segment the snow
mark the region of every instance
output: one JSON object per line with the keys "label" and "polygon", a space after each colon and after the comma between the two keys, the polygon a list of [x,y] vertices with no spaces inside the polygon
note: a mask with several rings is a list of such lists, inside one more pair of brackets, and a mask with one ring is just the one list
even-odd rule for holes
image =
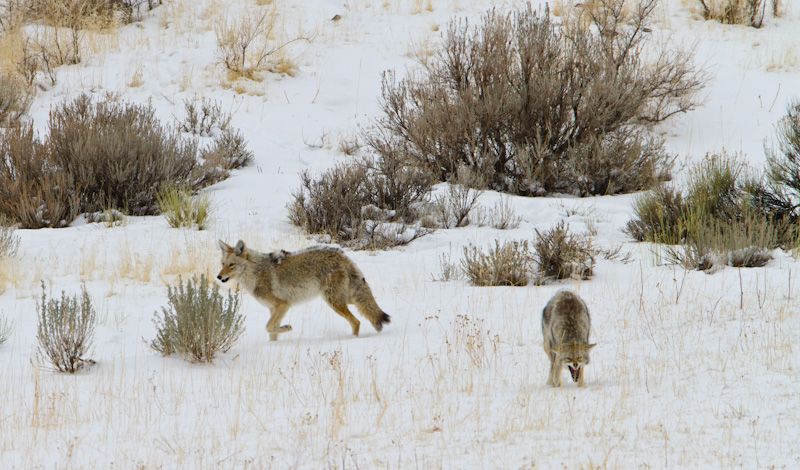
{"label": "snow", "polygon": [[[298,66],[295,76],[268,74],[242,95],[229,86],[216,60],[215,24],[255,7],[251,1],[167,0],[140,22],[92,40],[98,50],[81,64],[58,69],[58,82],[37,94],[29,116],[41,133],[52,105],[84,92],[152,105],[164,123],[182,116],[184,99],[217,100],[246,138],[255,162],[208,190],[217,210],[207,231],[170,228],[161,217],[128,218],[123,225],[88,224],[61,229],[19,230],[19,256],[0,265],[0,312],[14,323],[13,335],[0,352],[0,467],[5,469],[214,468],[449,468],[800,468],[800,365],[795,344],[800,330],[798,265],[792,253],[779,252],[765,268],[721,270],[710,275],[666,264],[653,247],[632,242],[620,231],[631,217],[632,196],[510,198],[521,226],[503,231],[487,226],[439,230],[399,248],[377,252],[347,251],[365,275],[379,304],[393,319],[380,334],[363,321],[360,338],[319,299],[291,308],[285,320],[294,330],[271,343],[264,328],[269,313],[251,297],[242,297],[247,329],[235,347],[211,365],[191,364],[177,357],[163,358],[150,349],[154,312],[167,304],[166,286],[196,272],[215,277],[219,264],[218,239],[265,251],[300,249],[315,243],[288,222],[286,206],[304,170],[317,174],[349,158],[337,151],[338,143],[378,118],[381,72],[395,69],[400,76],[416,68],[410,50],[435,46],[451,17],[477,18],[493,4],[487,0],[411,1],[274,1],[289,35],[302,29],[312,40],[294,44],[289,53]],[[701,21],[689,1],[665,1],[654,32],[695,47],[695,60],[711,74],[703,106],[654,128],[680,158],[675,180],[708,152],[741,153],[755,169],[764,162],[764,145],[800,85],[799,5],[786,1],[783,18],[770,18],[761,30]],[[630,261],[598,259],[593,279],[523,287],[473,287],[461,280],[438,282],[442,254],[457,262],[466,245],[488,246],[495,240],[533,240],[534,231],[552,228],[563,219],[578,233],[596,227],[595,245],[628,253]],[[91,357],[98,364],[75,375],[58,374],[36,359],[36,306],[43,280],[51,292],[76,294],[85,283],[100,316]],[[572,288],[589,304],[594,348],[584,390],[565,380],[561,390],[545,386],[550,363],[542,350],[541,310],[557,289]],[[487,191],[478,203],[490,210],[502,196]],[[508,1],[496,5],[503,11],[520,3]],[[128,87],[138,70],[143,83]]]}

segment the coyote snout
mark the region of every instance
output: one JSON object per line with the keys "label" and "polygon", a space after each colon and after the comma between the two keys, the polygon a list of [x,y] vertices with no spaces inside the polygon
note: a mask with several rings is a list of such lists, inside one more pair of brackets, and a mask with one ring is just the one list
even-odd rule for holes
{"label": "coyote snout", "polygon": [[589,313],[585,304],[577,295],[570,291],[564,290],[558,292],[548,303],[543,311],[542,320],[543,342],[544,348],[551,361],[551,370],[546,384],[558,387],[562,386],[561,377],[562,366],[567,366],[573,381],[578,383],[579,388],[585,386],[583,371],[585,366],[590,362],[589,352],[596,344],[588,344],[591,321]]}
{"label": "coyote snout", "polygon": [[361,314],[369,320],[377,331],[381,331],[385,323],[390,323],[390,316],[381,310],[376,303],[370,288],[362,274],[352,261],[338,248],[321,246],[294,252],[280,250],[270,253],[263,253],[246,248],[244,242],[240,240],[234,248],[219,240],[219,245],[222,251],[222,267],[216,279],[224,283],[232,279],[237,280],[243,289],[255,297],[257,301],[270,309],[271,315],[266,327],[272,341],[277,340],[278,334],[291,331],[291,325],[279,325],[290,306],[321,295],[334,311],[348,321],[355,336],[359,335],[360,323],[348,309],[348,304],[356,305]]}

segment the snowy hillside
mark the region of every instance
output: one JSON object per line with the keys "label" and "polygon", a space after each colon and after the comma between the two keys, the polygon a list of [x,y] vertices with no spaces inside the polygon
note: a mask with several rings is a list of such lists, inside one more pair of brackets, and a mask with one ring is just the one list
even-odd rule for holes
{"label": "snowy hillside", "polygon": [[[272,343],[264,328],[269,311],[246,293],[241,300],[247,328],[237,344],[212,364],[196,364],[152,352],[153,314],[167,304],[167,286],[201,271],[214,279],[220,266],[219,238],[231,245],[240,239],[258,251],[295,250],[317,243],[289,222],[287,207],[305,169],[314,175],[350,159],[340,148],[378,117],[382,71],[395,70],[399,77],[419,67],[413,58],[432,54],[452,18],[478,19],[491,6],[508,11],[523,3],[476,0],[364,0],[344,1],[166,0],[139,21],[89,38],[90,50],[80,64],[59,67],[55,85],[43,79],[28,114],[37,130],[44,133],[51,108],[82,93],[152,105],[165,124],[183,118],[185,100],[216,100],[247,140],[254,162],[206,190],[216,208],[207,230],[174,229],[161,216],[129,217],[119,226],[79,223],[67,228],[14,231],[21,241],[16,257],[0,261],[0,314],[14,323],[11,336],[0,352],[0,469],[325,469],[727,468],[800,468],[800,362],[796,343],[800,333],[800,271],[794,254],[778,250],[765,268],[726,268],[709,275],[668,264],[649,243],[634,243],[621,230],[631,218],[634,195],[530,198],[508,196],[521,225],[509,230],[472,226],[438,230],[407,245],[384,251],[349,251],[392,322],[378,334],[363,318],[359,338],[320,298],[290,309],[284,321],[294,328]],[[742,153],[754,169],[764,165],[764,148],[791,99],[800,95],[800,2],[784,0],[781,18],[768,18],[761,29],[703,21],[693,0],[662,0],[653,27],[653,36],[695,49],[696,61],[709,75],[701,106],[653,128],[676,156],[675,183],[682,183],[687,167],[714,152]],[[515,287],[473,287],[463,280],[441,281],[442,255],[456,262],[469,244],[488,247],[496,240],[527,240],[563,221],[575,232],[591,233],[594,246],[622,253],[610,260],[599,255],[592,279]],[[97,364],[74,375],[57,373],[36,357],[37,305],[43,280],[52,296],[78,293],[85,283],[99,312],[91,358]],[[592,316],[592,361],[586,370],[586,389],[566,381],[561,389],[545,386],[550,364],[542,348],[541,313],[550,296],[563,287],[574,289],[587,303]],[[220,64],[215,33],[224,22],[269,6],[281,14],[275,37],[304,38],[287,45],[279,70],[252,81],[231,79]],[[488,210],[501,200],[500,193],[486,191],[477,203]]]}

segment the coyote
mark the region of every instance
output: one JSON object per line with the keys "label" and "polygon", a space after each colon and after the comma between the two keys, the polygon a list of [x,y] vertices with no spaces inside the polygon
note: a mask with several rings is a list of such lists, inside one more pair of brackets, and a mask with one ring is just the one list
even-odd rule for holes
{"label": "coyote", "polygon": [[240,240],[234,248],[219,240],[219,245],[222,251],[222,268],[217,277],[223,283],[233,279],[237,279],[243,289],[253,295],[257,301],[270,309],[271,316],[266,326],[271,341],[277,341],[278,334],[292,331],[291,325],[279,325],[289,308],[293,305],[321,295],[334,311],[347,320],[352,328],[353,335],[358,336],[360,323],[348,309],[348,304],[355,304],[362,315],[368,319],[377,331],[381,331],[384,324],[390,322],[390,316],[379,308],[366,281],[358,267],[337,247],[316,246],[295,252],[280,250],[270,253],[263,253],[246,248],[244,242]]}
{"label": "coyote", "polygon": [[588,310],[584,302],[573,292],[566,290],[558,291],[543,309],[542,320],[543,346],[551,361],[551,367],[547,384],[556,387],[561,387],[561,372],[563,365],[567,366],[571,374],[573,381],[578,382],[578,387],[585,387],[583,367],[590,362],[589,352],[596,344],[588,344],[591,320]]}

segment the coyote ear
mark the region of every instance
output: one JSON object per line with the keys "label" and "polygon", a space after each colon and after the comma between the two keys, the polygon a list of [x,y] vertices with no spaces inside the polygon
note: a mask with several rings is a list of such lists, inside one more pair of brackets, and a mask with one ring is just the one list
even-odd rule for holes
{"label": "coyote ear", "polygon": [[595,344],[587,344],[586,346],[586,350],[590,350],[596,346],[596,342]]}
{"label": "coyote ear", "polygon": [[241,240],[239,240],[236,245],[235,248],[235,254],[236,256],[240,256],[244,252],[245,246],[244,242]]}
{"label": "coyote ear", "polygon": [[228,245],[221,240],[218,240],[218,243],[220,248],[223,252],[226,251],[230,251],[234,250]]}

